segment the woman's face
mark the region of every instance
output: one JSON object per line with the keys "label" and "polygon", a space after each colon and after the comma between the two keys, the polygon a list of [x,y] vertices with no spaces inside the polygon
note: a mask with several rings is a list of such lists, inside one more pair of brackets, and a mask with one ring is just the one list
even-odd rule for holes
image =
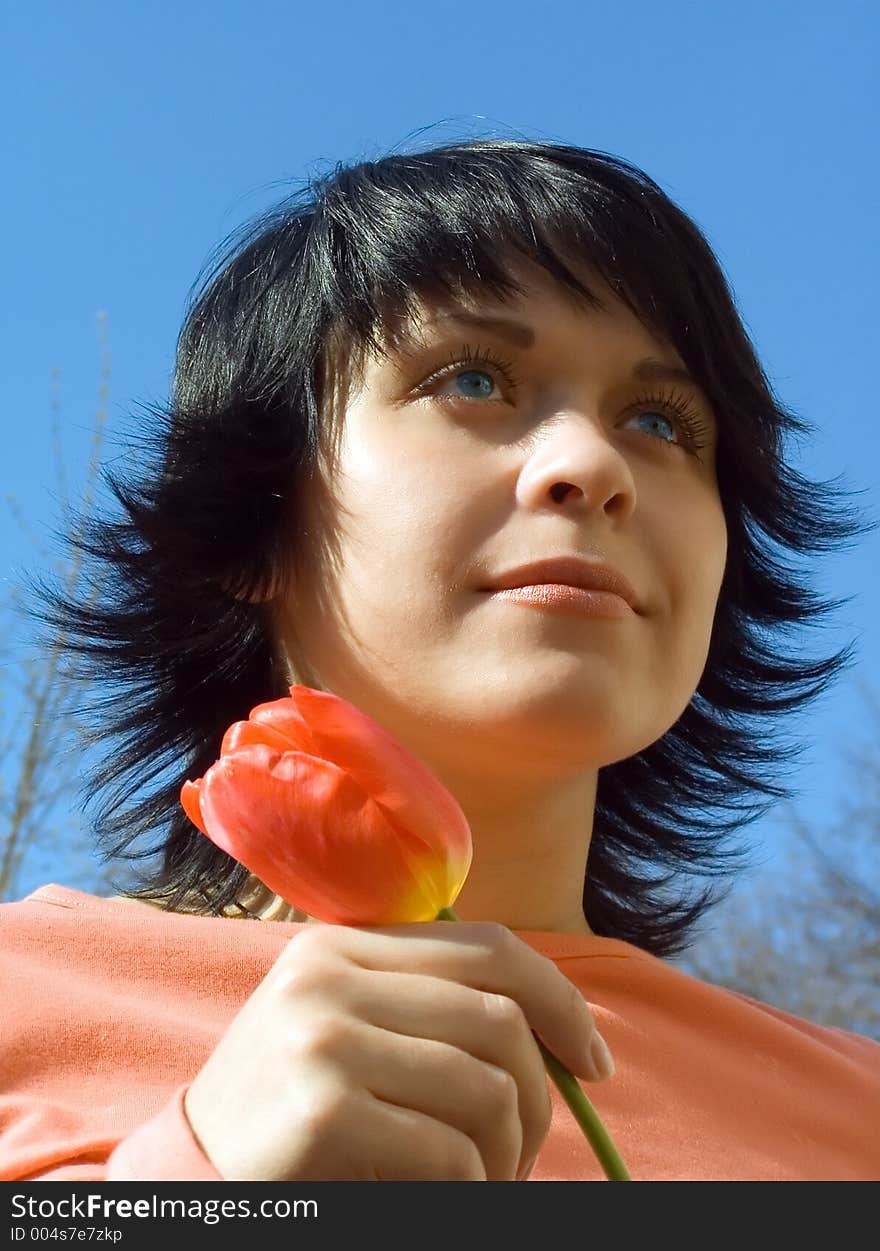
{"label": "woman's face", "polygon": [[[314,545],[298,554],[295,581],[278,608],[278,632],[295,667],[291,679],[322,687],[357,704],[431,764],[447,783],[472,777],[511,786],[597,768],[632,755],[661,737],[687,707],[704,668],[726,556],[726,528],[715,475],[716,425],[707,401],[696,386],[680,379],[633,380],[633,372],[647,359],[683,370],[678,354],[655,338],[607,289],[591,281],[607,305],[597,312],[577,305],[542,271],[521,265],[515,272],[528,288],[516,301],[468,303],[468,314],[524,322],[533,336],[451,318],[448,307],[426,309],[413,343],[383,359],[368,359],[361,388],[346,400],[335,467],[305,484],[300,513]],[[615,619],[534,608],[485,592],[497,575],[520,564],[559,555],[577,555],[621,570],[637,593],[639,608]],[[690,447],[687,423],[699,427],[700,451]]]}

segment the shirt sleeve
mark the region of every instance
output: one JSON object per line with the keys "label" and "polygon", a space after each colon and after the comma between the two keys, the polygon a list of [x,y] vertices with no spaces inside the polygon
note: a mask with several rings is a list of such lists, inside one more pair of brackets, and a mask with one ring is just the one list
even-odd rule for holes
{"label": "shirt sleeve", "polygon": [[184,1099],[189,1086],[183,1085],[159,1113],[119,1142],[105,1163],[68,1163],[42,1173],[31,1180],[180,1181],[223,1181],[222,1177],[203,1151],[193,1133],[184,1109]]}

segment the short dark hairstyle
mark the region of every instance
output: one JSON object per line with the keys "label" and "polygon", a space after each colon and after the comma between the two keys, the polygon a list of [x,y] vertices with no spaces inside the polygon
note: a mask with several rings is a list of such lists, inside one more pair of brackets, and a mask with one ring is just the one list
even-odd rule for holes
{"label": "short dark hairstyle", "polygon": [[[115,744],[82,786],[87,804],[103,796],[93,829],[105,857],[142,863],[140,877],[126,894],[161,899],[166,907],[220,915],[239,904],[248,872],[191,826],[178,802],[181,783],[202,774],[216,759],[224,730],[258,703],[287,694],[287,679],[273,646],[270,605],[260,599],[304,536],[297,524],[297,482],[317,464],[326,426],[327,389],[341,344],[353,368],[366,349],[381,350],[397,319],[412,313],[416,300],[488,294],[505,300],[518,288],[507,263],[524,256],[590,305],[597,299],[565,260],[580,257],[660,339],[672,344],[706,393],[718,421],[717,475],[730,544],[706,665],[693,699],[670,730],[643,751],[600,770],[583,910],[594,933],[631,942],[660,957],[683,952],[702,913],[725,897],[718,884],[748,852],[728,839],[791,790],[773,778],[803,747],[775,741],[766,721],[812,701],[852,658],[854,642],[828,658],[802,659],[789,633],[848,601],[819,599],[793,564],[793,555],[831,550],[861,532],[857,513],[837,500],[836,482],[809,482],[784,461],[784,436],[812,429],[776,399],[742,323],[723,273],[700,229],[643,171],[608,153],[559,144],[488,138],[366,161],[308,179],[292,195],[225,241],[193,293],[179,340],[171,401],[151,406],[137,475],[103,472],[124,516],[94,516],[71,541],[87,561],[87,592],[73,599],[40,583],[41,618],[61,631],[75,673],[103,694],[91,732],[94,742]],[[694,895],[685,879],[693,875],[716,879]]]}

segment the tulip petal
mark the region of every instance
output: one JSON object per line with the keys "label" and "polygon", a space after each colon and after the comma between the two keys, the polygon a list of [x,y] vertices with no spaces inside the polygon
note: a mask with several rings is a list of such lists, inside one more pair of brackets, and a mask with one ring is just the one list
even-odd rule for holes
{"label": "tulip petal", "polygon": [[472,856],[472,836],[466,817],[457,801],[426,764],[372,718],[350,703],[334,695],[301,685],[290,687],[291,698],[311,733],[312,743],[308,749],[312,754],[331,760],[360,783],[361,787],[386,809],[398,827],[414,834],[436,853],[441,852],[456,865],[455,877],[463,881],[469,869]]}
{"label": "tulip petal", "polygon": [[385,812],[337,763],[296,752],[281,753],[260,744],[246,747],[214,764],[202,780],[201,808],[209,838],[258,876],[271,891],[320,920],[344,924],[380,925],[433,919],[448,900],[441,897],[445,886],[445,862],[435,856],[432,864],[413,838],[390,823]]}
{"label": "tulip petal", "polygon": [[207,831],[201,809],[201,795],[203,780],[200,779],[194,782],[188,780],[183,783],[180,796],[181,805],[191,822],[206,835]]}
{"label": "tulip petal", "polygon": [[290,750],[293,745],[289,739],[270,724],[263,722],[259,723],[250,720],[235,722],[229,727],[224,735],[221,746],[221,756],[232,754],[242,747],[249,745],[264,744],[279,751]]}
{"label": "tulip petal", "polygon": [[288,749],[300,750],[315,756],[320,754],[315,748],[311,731],[293,699],[286,697],[258,705],[250,711],[249,717],[251,721],[269,728],[285,739]]}

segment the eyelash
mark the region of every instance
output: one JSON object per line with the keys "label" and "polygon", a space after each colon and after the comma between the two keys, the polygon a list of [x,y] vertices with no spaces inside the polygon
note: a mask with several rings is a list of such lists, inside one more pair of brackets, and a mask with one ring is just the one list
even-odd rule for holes
{"label": "eyelash", "polygon": [[[632,409],[649,405],[661,406],[664,416],[672,416],[684,437],[682,442],[677,443],[662,439],[653,439],[671,448],[679,447],[695,455],[707,445],[700,438],[708,432],[687,394],[670,389],[638,396],[628,408]],[[492,366],[514,394],[520,386],[510,363],[499,358],[489,349],[474,348],[466,344],[444,364],[417,386],[415,394],[419,396],[426,395],[436,384],[457,372],[463,372],[475,366]],[[440,402],[456,402],[467,397],[436,396]]]}

